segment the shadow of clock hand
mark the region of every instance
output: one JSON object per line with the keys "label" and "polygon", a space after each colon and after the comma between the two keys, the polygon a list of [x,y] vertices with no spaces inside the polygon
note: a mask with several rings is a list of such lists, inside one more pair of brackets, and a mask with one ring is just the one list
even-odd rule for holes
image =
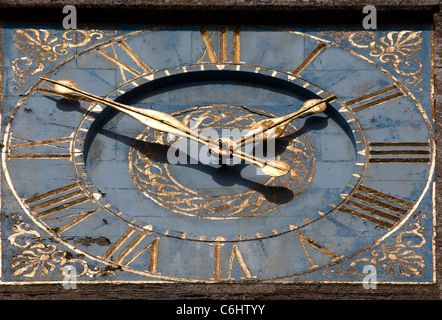
{"label": "shadow of clock hand", "polygon": [[352,130],[347,121],[339,112],[336,108],[327,108],[322,114],[310,115],[305,116],[300,118],[307,117],[302,127],[296,131],[282,137],[276,139],[276,153],[279,154],[283,153],[287,147],[290,141],[296,139],[305,134],[311,131],[318,131],[324,129],[329,125],[329,121],[338,125],[347,135],[354,145],[356,144]]}
{"label": "shadow of clock hand", "polygon": [[[289,201],[295,196],[290,188],[279,186],[270,186],[242,177],[240,172],[250,164],[243,163],[232,165],[206,165],[200,162],[192,164],[198,161],[187,154],[187,159],[186,163],[179,163],[175,165],[188,167],[206,174],[210,176],[219,186],[230,187],[235,185],[239,185],[251,190],[261,193],[265,197],[267,201],[278,204],[284,203]],[[156,163],[161,164],[167,161],[167,156],[170,146],[164,144],[152,142],[147,142],[106,129],[100,128],[97,132],[102,135],[117,140],[117,141],[130,147],[137,145],[137,149],[142,153],[149,154],[155,153],[149,160]]]}
{"label": "shadow of clock hand", "polygon": [[[199,162],[193,165],[197,160],[187,155],[187,163],[179,163],[174,165],[187,167],[199,171],[208,175],[220,186],[229,187],[239,185],[251,190],[261,193],[265,197],[267,201],[278,204],[284,203],[289,201],[295,196],[290,188],[279,186],[270,186],[250,180],[241,176],[241,171],[250,164],[243,163],[232,165],[215,166],[211,165],[207,165]],[[167,161],[167,156],[170,146],[159,143],[143,141],[102,128],[99,133],[108,137],[116,140],[130,147],[136,144],[142,154],[144,149],[147,153],[155,152],[154,157],[150,158],[150,161],[161,164]]]}
{"label": "shadow of clock hand", "polygon": [[279,186],[270,186],[250,180],[241,176],[241,171],[250,164],[243,163],[232,165],[226,165],[212,166],[199,163],[197,164],[183,164],[179,163],[177,165],[194,169],[211,176],[214,182],[221,186],[227,187],[231,187],[235,185],[239,185],[251,190],[261,193],[265,197],[267,201],[277,204],[281,204],[289,201],[295,196],[290,188]]}
{"label": "shadow of clock hand", "polygon": [[322,116],[314,115],[316,116],[311,116],[307,118],[302,127],[297,130],[297,131],[283,137],[286,139],[288,139],[292,140],[297,138],[301,135],[303,135],[311,131],[315,131],[323,129],[327,127],[328,125],[328,120],[331,118],[327,116]]}
{"label": "shadow of clock hand", "polygon": [[55,102],[56,102],[56,107],[60,110],[66,112],[78,112],[84,114],[88,111],[86,108],[81,107],[80,102],[76,100],[71,100],[63,98],[56,98],[52,96],[46,95],[45,97]]}
{"label": "shadow of clock hand", "polygon": [[296,131],[292,133],[276,139],[276,153],[279,154],[283,153],[289,144],[289,141],[296,139],[310,131],[315,131],[323,129],[327,127],[328,125],[329,116],[320,116],[316,115],[314,116],[309,116],[302,127]]}
{"label": "shadow of clock hand", "polygon": [[313,116],[309,116],[306,120],[303,126],[296,132],[288,136],[290,136],[295,134],[298,136],[301,134],[305,134],[309,132],[310,131],[315,131],[323,129],[327,127],[328,125],[328,121],[330,118],[330,116],[320,115],[315,115]]}
{"label": "shadow of clock hand", "polygon": [[[101,128],[97,128],[94,133],[89,136],[88,137],[85,143],[85,145],[84,156],[86,161],[89,157],[93,157],[94,153],[89,151],[91,140],[93,140],[94,139],[96,134],[99,134],[104,136],[115,140],[130,147],[136,143],[138,144],[142,144],[146,143],[145,141],[137,139],[133,137],[124,135],[107,129]],[[158,149],[159,148],[163,145],[160,144],[156,144]],[[168,146],[162,146],[165,148],[165,152],[167,152]]]}

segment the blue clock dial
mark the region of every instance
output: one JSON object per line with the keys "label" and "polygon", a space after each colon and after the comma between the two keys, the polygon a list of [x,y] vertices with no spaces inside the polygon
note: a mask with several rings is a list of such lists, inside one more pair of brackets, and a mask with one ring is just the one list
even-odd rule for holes
{"label": "blue clock dial", "polygon": [[[295,120],[285,132],[284,136],[273,141],[248,146],[248,152],[265,152],[290,164],[291,172],[281,177],[268,177],[257,166],[232,159],[223,164],[210,154],[207,147],[152,130],[123,114],[104,109],[94,122],[84,121],[81,130],[86,133],[85,141],[87,158],[84,169],[96,188],[105,195],[103,202],[109,201],[114,212],[123,212],[142,226],[152,223],[152,230],[161,233],[168,230],[184,231],[195,238],[220,236],[233,241],[241,237],[246,239],[274,236],[274,230],[288,231],[321,218],[334,209],[329,203],[342,201],[340,194],[352,189],[347,185],[357,185],[358,181],[354,174],[363,172],[364,166],[356,165],[356,160],[365,165],[365,158],[357,152],[366,148],[366,142],[361,134],[357,139],[353,131],[358,132],[359,126],[349,110],[344,114],[338,111],[345,105],[337,102],[321,114],[310,114]],[[251,72],[257,68],[250,66],[228,66],[222,70],[210,71],[210,65],[202,65],[206,71],[201,71],[201,66],[185,66],[187,79],[177,70],[155,73],[155,79],[130,91],[118,88],[126,93],[116,99],[120,101],[131,99],[133,104],[147,108],[161,108],[168,96],[186,95],[188,99],[178,98],[175,103],[166,101],[168,111],[189,126],[198,126],[201,134],[221,137],[228,134],[236,141],[257,121],[276,116],[268,112],[275,109],[281,115],[299,107],[307,98],[318,97],[316,93],[322,91],[323,96],[331,95],[299,78],[297,83],[287,82],[287,74],[275,73],[269,84],[265,74],[275,72],[270,70],[260,73]],[[244,92],[244,106],[226,105],[230,98],[229,92],[238,87]],[[333,187],[322,187],[330,178],[334,180]],[[339,145],[339,150],[328,152],[328,146]],[[165,83],[160,94],[156,81]],[[329,159],[329,168],[324,168],[322,159]],[[315,92],[303,88],[308,83]],[[215,103],[207,106],[201,105],[209,100]],[[182,78],[180,84],[171,73]],[[109,175],[110,170],[121,174]],[[273,106],[278,101],[278,108]],[[122,188],[125,196],[121,196]]]}
{"label": "blue clock dial", "polygon": [[[384,242],[400,233],[417,236],[417,231],[403,230],[416,215],[432,207],[431,192],[434,170],[434,136],[425,93],[431,89],[426,83],[421,94],[413,95],[409,86],[371,60],[377,53],[363,55],[368,34],[343,33],[333,41],[327,34],[311,30],[239,27],[157,27],[133,32],[125,31],[80,50],[38,78],[9,114],[3,140],[6,149],[2,164],[11,197],[31,221],[59,243],[78,255],[104,265],[121,281],[348,281],[352,281],[361,275],[354,267],[361,261],[376,261],[368,253],[390,248]],[[265,139],[248,143],[244,137],[259,126],[264,127],[294,113],[284,126],[279,123],[267,130]],[[392,262],[384,281],[392,281],[395,272],[406,278],[404,267]],[[431,271],[427,269],[417,275],[431,280]],[[422,262],[413,255],[414,271]],[[83,239],[100,239],[92,246]],[[409,41],[422,36],[410,32]]]}

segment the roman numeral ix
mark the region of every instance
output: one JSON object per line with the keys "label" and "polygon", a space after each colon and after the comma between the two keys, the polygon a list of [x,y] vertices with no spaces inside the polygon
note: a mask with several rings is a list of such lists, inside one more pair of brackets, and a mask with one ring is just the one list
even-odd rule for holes
{"label": "roman numeral ix", "polygon": [[[70,146],[73,138],[73,134],[70,136],[51,139],[40,140],[34,141],[13,137],[11,137],[11,141],[20,141],[19,143],[11,144],[9,146],[8,155],[8,159],[71,159]],[[82,153],[78,150],[75,150],[75,155]],[[28,150],[30,152],[24,152],[22,153],[14,150],[24,151]],[[34,151],[37,150],[42,150],[36,154]],[[55,152],[51,152],[52,149]]]}

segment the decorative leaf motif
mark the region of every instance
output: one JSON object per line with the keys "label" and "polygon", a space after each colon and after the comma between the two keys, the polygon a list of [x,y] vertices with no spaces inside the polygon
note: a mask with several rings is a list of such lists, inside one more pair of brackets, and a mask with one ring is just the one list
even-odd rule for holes
{"label": "decorative leaf motif", "polygon": [[11,266],[15,270],[12,276],[22,275],[26,277],[30,277],[43,276],[54,270],[56,266],[55,265],[52,260],[52,256],[56,251],[56,247],[53,245],[46,245],[40,243],[30,246],[30,248],[35,250],[25,250],[20,254],[14,257]]}
{"label": "decorative leaf motif", "polygon": [[[395,238],[396,244],[383,244],[380,250],[379,249],[371,251],[372,258],[360,258],[355,260],[351,263],[349,268],[344,270],[343,267],[338,267],[334,270],[323,271],[323,275],[327,275],[331,272],[344,276],[350,275],[367,276],[365,274],[358,272],[356,266],[361,264],[363,262],[375,265],[380,265],[383,270],[387,271],[392,275],[396,276],[413,277],[413,276],[424,277],[423,271],[425,268],[424,258],[409,248],[415,249],[422,247],[426,242],[425,238],[422,233],[425,228],[419,220],[419,216],[418,214],[416,223],[411,223],[410,226],[415,226],[414,229],[402,232]],[[415,244],[413,240],[407,241],[404,245],[403,238],[408,235],[413,235],[421,241]]]}
{"label": "decorative leaf motif", "polygon": [[[17,220],[12,229],[15,233],[11,235],[8,239],[11,245],[18,248],[27,249],[16,255],[12,258],[11,267],[13,271],[12,276],[21,276],[29,278],[40,277],[47,275],[53,271],[58,270],[60,274],[66,276],[63,272],[63,266],[68,263],[72,265],[77,265],[81,271],[77,272],[77,277],[86,276],[90,277],[103,276],[107,276],[111,277],[115,276],[115,272],[110,270],[103,270],[99,267],[90,268],[86,261],[79,259],[73,258],[71,253],[57,249],[55,245],[43,243],[40,234],[34,230],[28,230],[29,224],[25,223],[20,215],[14,215],[13,218]],[[20,237],[25,238],[25,242],[16,240]]]}
{"label": "decorative leaf motif", "polygon": [[416,59],[406,60],[415,53],[420,51],[423,40],[421,36],[422,31],[416,31],[404,30],[402,31],[393,31],[377,40],[376,33],[371,31],[358,31],[320,32],[319,34],[333,38],[340,43],[346,40],[355,47],[363,49],[371,49],[368,55],[378,58],[381,63],[392,63],[395,72],[408,78],[406,82],[413,85],[414,91],[422,92],[423,89],[417,87],[422,80],[422,75],[420,75],[423,69],[422,63]]}
{"label": "decorative leaf motif", "polygon": [[20,90],[23,87],[24,83],[29,81],[31,76],[44,70],[44,61],[56,61],[60,56],[64,56],[68,54],[70,48],[85,46],[94,39],[101,39],[106,34],[116,34],[116,31],[108,33],[96,30],[71,30],[65,31],[60,39],[45,29],[35,29],[29,28],[27,29],[16,29],[16,34],[14,38],[16,48],[22,51],[26,56],[16,58],[13,62],[14,80],[20,85],[12,87],[16,90]]}

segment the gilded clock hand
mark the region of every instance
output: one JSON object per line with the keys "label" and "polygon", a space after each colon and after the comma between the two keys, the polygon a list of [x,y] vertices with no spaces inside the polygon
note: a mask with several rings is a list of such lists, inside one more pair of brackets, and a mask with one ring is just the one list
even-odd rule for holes
{"label": "gilded clock hand", "polygon": [[[101,103],[115,109],[128,115],[152,129],[181,136],[198,142],[208,147],[212,154],[220,156],[226,156],[231,155],[251,163],[260,167],[265,174],[271,176],[281,176],[287,174],[291,167],[285,162],[278,160],[267,160],[251,155],[239,150],[235,150],[235,143],[228,139],[221,139],[215,142],[193,130],[174,117],[166,113],[154,110],[138,108],[120,103],[107,98],[100,97],[77,88],[76,82],[69,80],[60,80],[58,81],[47,78],[41,77],[41,79],[53,84],[53,89],[55,94],[72,99],[76,99],[78,95],[83,100]],[[226,144],[228,147],[226,151]]]}
{"label": "gilded clock hand", "polygon": [[[41,77],[41,79],[53,84],[54,93],[66,98],[72,99],[83,100],[90,102],[98,102],[115,109],[128,115],[139,121],[145,125],[155,130],[182,136],[185,135],[186,138],[204,138],[174,117],[166,113],[154,110],[144,109],[139,108],[120,103],[107,98],[100,97],[80,89],[78,89],[76,83],[71,80],[60,80],[58,81]],[[210,139],[206,138],[206,143],[210,142]]]}
{"label": "gilded clock hand", "polygon": [[337,95],[333,95],[323,99],[311,99],[304,102],[302,108],[290,114],[284,116],[261,120],[253,125],[251,127],[245,135],[235,141],[235,147],[238,148],[247,144],[254,142],[277,138],[281,136],[287,126],[292,120],[309,113],[318,113],[323,112],[326,108],[326,103],[335,99]]}
{"label": "gilded clock hand", "polygon": [[267,175],[275,177],[282,176],[288,173],[291,169],[289,164],[280,160],[268,160],[253,156],[242,151],[238,150],[233,150],[232,155],[239,158],[252,163],[260,167],[263,172]]}

